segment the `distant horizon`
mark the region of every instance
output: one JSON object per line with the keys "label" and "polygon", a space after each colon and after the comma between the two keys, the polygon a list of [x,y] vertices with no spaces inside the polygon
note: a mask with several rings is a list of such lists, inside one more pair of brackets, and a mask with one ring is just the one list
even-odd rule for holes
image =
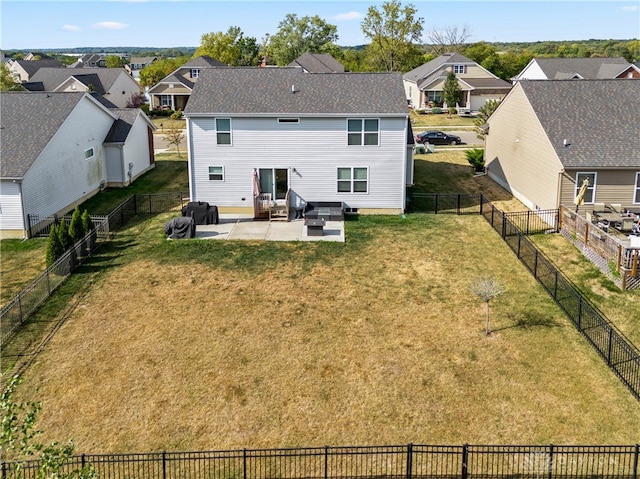
{"label": "distant horizon", "polygon": [[[335,43],[346,48],[370,44],[360,27],[370,8],[381,10],[385,0],[233,0],[1,0],[0,50],[26,50],[96,48],[124,48],[128,45],[158,45],[154,47],[130,47],[135,48],[181,48],[168,45],[181,45],[185,48],[197,48],[201,43],[202,35],[226,30],[233,26],[238,26],[245,36],[254,38],[260,43],[278,31],[280,23],[289,14],[295,14],[298,18],[318,16],[327,23],[336,26],[338,38]],[[520,43],[577,41],[581,38],[597,40],[640,39],[640,0],[400,0],[402,6],[414,5],[417,18],[423,18],[423,34],[416,43],[427,44],[430,32],[442,32],[452,27],[460,31],[466,29],[470,35],[465,43]]]}
{"label": "distant horizon", "polygon": [[[130,49],[143,50],[197,49],[200,45],[190,46],[186,45],[161,47],[153,46],[142,46],[128,45],[126,46],[111,46],[101,47],[87,46],[65,47],[45,47],[23,48],[1,49],[0,50],[4,52],[11,51],[46,52],[44,51],[73,53],[73,50],[88,49],[97,50],[102,49],[106,51],[111,51],[119,49],[132,50]],[[598,42],[608,41],[619,42],[628,42],[638,40],[635,38],[626,39],[622,38],[610,38],[602,39],[590,38],[588,39],[555,40],[519,41],[496,41],[490,42],[484,41],[488,44],[509,44],[513,43],[520,44],[545,43],[545,42],[556,43],[587,42],[593,41]],[[364,47],[369,44],[349,45],[337,45],[341,48],[355,48]],[[431,45],[426,43],[422,43],[418,45],[425,46]],[[478,42],[467,42],[466,44],[471,45]]]}

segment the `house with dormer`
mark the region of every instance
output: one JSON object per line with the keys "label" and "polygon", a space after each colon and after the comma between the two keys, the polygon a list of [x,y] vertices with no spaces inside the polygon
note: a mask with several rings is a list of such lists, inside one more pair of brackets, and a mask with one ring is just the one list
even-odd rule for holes
{"label": "house with dormer", "polygon": [[30,91],[61,92],[94,92],[102,95],[113,104],[120,108],[126,108],[132,96],[141,93],[141,86],[122,68],[84,68],[78,69],[68,68],[64,69],[48,68],[41,68],[32,78],[30,82],[23,85]]}
{"label": "house with dormer", "polygon": [[[511,89],[512,85],[493,74],[474,61],[469,59],[458,53],[447,53],[404,74],[403,81],[407,102],[411,108],[428,111],[432,108],[437,107],[441,108],[456,107],[459,112],[476,112],[489,100],[502,100]],[[447,76],[451,71],[455,74],[463,96],[461,103],[457,105],[445,105],[443,95],[444,86]]]}
{"label": "house with dormer", "polygon": [[195,85],[202,70],[214,67],[223,67],[227,65],[217,60],[207,56],[201,56],[191,60],[178,68],[159,82],[151,87],[146,93],[150,100],[150,108],[153,110],[184,110]]}

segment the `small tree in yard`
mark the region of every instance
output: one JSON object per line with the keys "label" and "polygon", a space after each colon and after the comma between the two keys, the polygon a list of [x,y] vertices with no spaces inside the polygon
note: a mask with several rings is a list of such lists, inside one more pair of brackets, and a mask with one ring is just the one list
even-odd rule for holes
{"label": "small tree in yard", "polygon": [[82,240],[86,233],[83,226],[82,219],[79,207],[77,205],[73,212],[71,220],[69,227],[69,234],[72,240],[73,244],[77,243],[78,241]]}
{"label": "small tree in yard", "polygon": [[89,214],[87,210],[86,210],[82,213],[81,220],[82,218],[82,223],[85,234],[89,233],[90,231],[94,229],[94,225],[90,215]]}
{"label": "small tree in yard", "polygon": [[485,333],[487,337],[491,333],[490,326],[490,309],[489,305],[490,301],[505,292],[506,290],[505,286],[493,277],[486,276],[481,278],[480,278],[469,285],[469,290],[475,295],[485,302],[486,306],[486,312]]}
{"label": "small tree in yard", "polygon": [[443,98],[444,102],[446,102],[449,109],[449,117],[450,119],[455,109],[456,104],[462,101],[463,94],[458,82],[456,75],[451,70],[448,74],[443,86]]}
{"label": "small tree in yard", "polygon": [[175,127],[175,125],[171,125],[164,135],[164,140],[170,145],[175,145],[179,159],[181,156],[180,145],[184,138],[183,130]]}
{"label": "small tree in yard", "polygon": [[61,256],[64,251],[63,247],[60,243],[58,232],[55,224],[52,224],[50,230],[46,251],[46,266],[49,267]]}
{"label": "small tree in yard", "polygon": [[69,249],[73,244],[71,236],[69,234],[69,228],[67,224],[65,218],[61,219],[61,220],[57,230],[58,235],[61,246],[63,248],[63,252]]}

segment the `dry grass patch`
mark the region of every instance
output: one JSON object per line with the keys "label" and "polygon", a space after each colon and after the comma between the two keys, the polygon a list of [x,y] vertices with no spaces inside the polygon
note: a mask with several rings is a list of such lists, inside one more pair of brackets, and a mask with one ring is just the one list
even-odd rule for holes
{"label": "dry grass patch", "polygon": [[[203,240],[165,242],[161,232],[165,217],[131,231],[132,242],[115,267],[107,269],[25,377],[21,395],[43,401],[42,428],[49,438],[74,438],[80,452],[107,452],[399,443],[637,443],[640,411],[636,400],[604,365],[482,217],[410,215],[406,218],[364,218],[347,224],[347,244],[207,242]],[[494,275],[506,283],[508,291],[492,304],[492,336],[484,337],[484,305],[466,290],[470,279],[483,274]]]}
{"label": "dry grass patch", "polygon": [[27,285],[32,282],[35,278],[45,270],[45,259],[47,240],[46,238],[38,238],[27,241],[10,239],[0,240],[0,270],[2,277],[2,284],[0,290],[0,305],[4,306]]}

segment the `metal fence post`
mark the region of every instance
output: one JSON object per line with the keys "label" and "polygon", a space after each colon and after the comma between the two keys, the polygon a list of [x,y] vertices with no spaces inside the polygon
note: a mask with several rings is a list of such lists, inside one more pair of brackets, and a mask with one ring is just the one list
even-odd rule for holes
{"label": "metal fence post", "polygon": [[581,327],[582,307],[582,296],[578,296],[578,310],[577,325],[579,330],[581,331]]}
{"label": "metal fence post", "polygon": [[557,269],[555,271],[554,291],[553,297],[557,302],[557,293],[558,281],[558,277],[559,273]]}
{"label": "metal fence post", "polygon": [[554,448],[553,444],[549,444],[549,453],[548,472],[548,479],[552,479],[553,471],[553,454]]}
{"label": "metal fence post", "polygon": [[243,479],[246,479],[247,477],[247,466],[246,468],[247,460],[247,452],[246,448],[243,448]]}
{"label": "metal fence post", "polygon": [[537,280],[538,278],[537,272],[538,258],[538,251],[539,250],[535,249],[534,262],[534,272],[533,270],[534,276]]}
{"label": "metal fence post", "polygon": [[640,444],[636,444],[635,446],[634,457],[634,465],[633,470],[632,479],[637,479],[638,477],[638,467],[640,448]]}
{"label": "metal fence post", "polygon": [[468,444],[464,443],[462,447],[462,456],[461,479],[467,479],[468,473]]}
{"label": "metal fence post", "polygon": [[162,454],[162,475],[163,479],[166,479],[166,452],[163,451]]}
{"label": "metal fence post", "polygon": [[324,447],[324,479],[327,479],[328,477],[328,447],[326,444]]}
{"label": "metal fence post", "polygon": [[608,349],[607,356],[607,362],[610,367],[611,365],[611,354],[612,348],[613,328],[609,327]]}
{"label": "metal fence post", "polygon": [[434,213],[437,214],[438,212],[438,196],[439,196],[436,192],[434,200],[434,206],[435,210]]}
{"label": "metal fence post", "polygon": [[406,479],[411,479],[412,477],[412,460],[413,444],[409,443],[407,446],[406,470]]}

